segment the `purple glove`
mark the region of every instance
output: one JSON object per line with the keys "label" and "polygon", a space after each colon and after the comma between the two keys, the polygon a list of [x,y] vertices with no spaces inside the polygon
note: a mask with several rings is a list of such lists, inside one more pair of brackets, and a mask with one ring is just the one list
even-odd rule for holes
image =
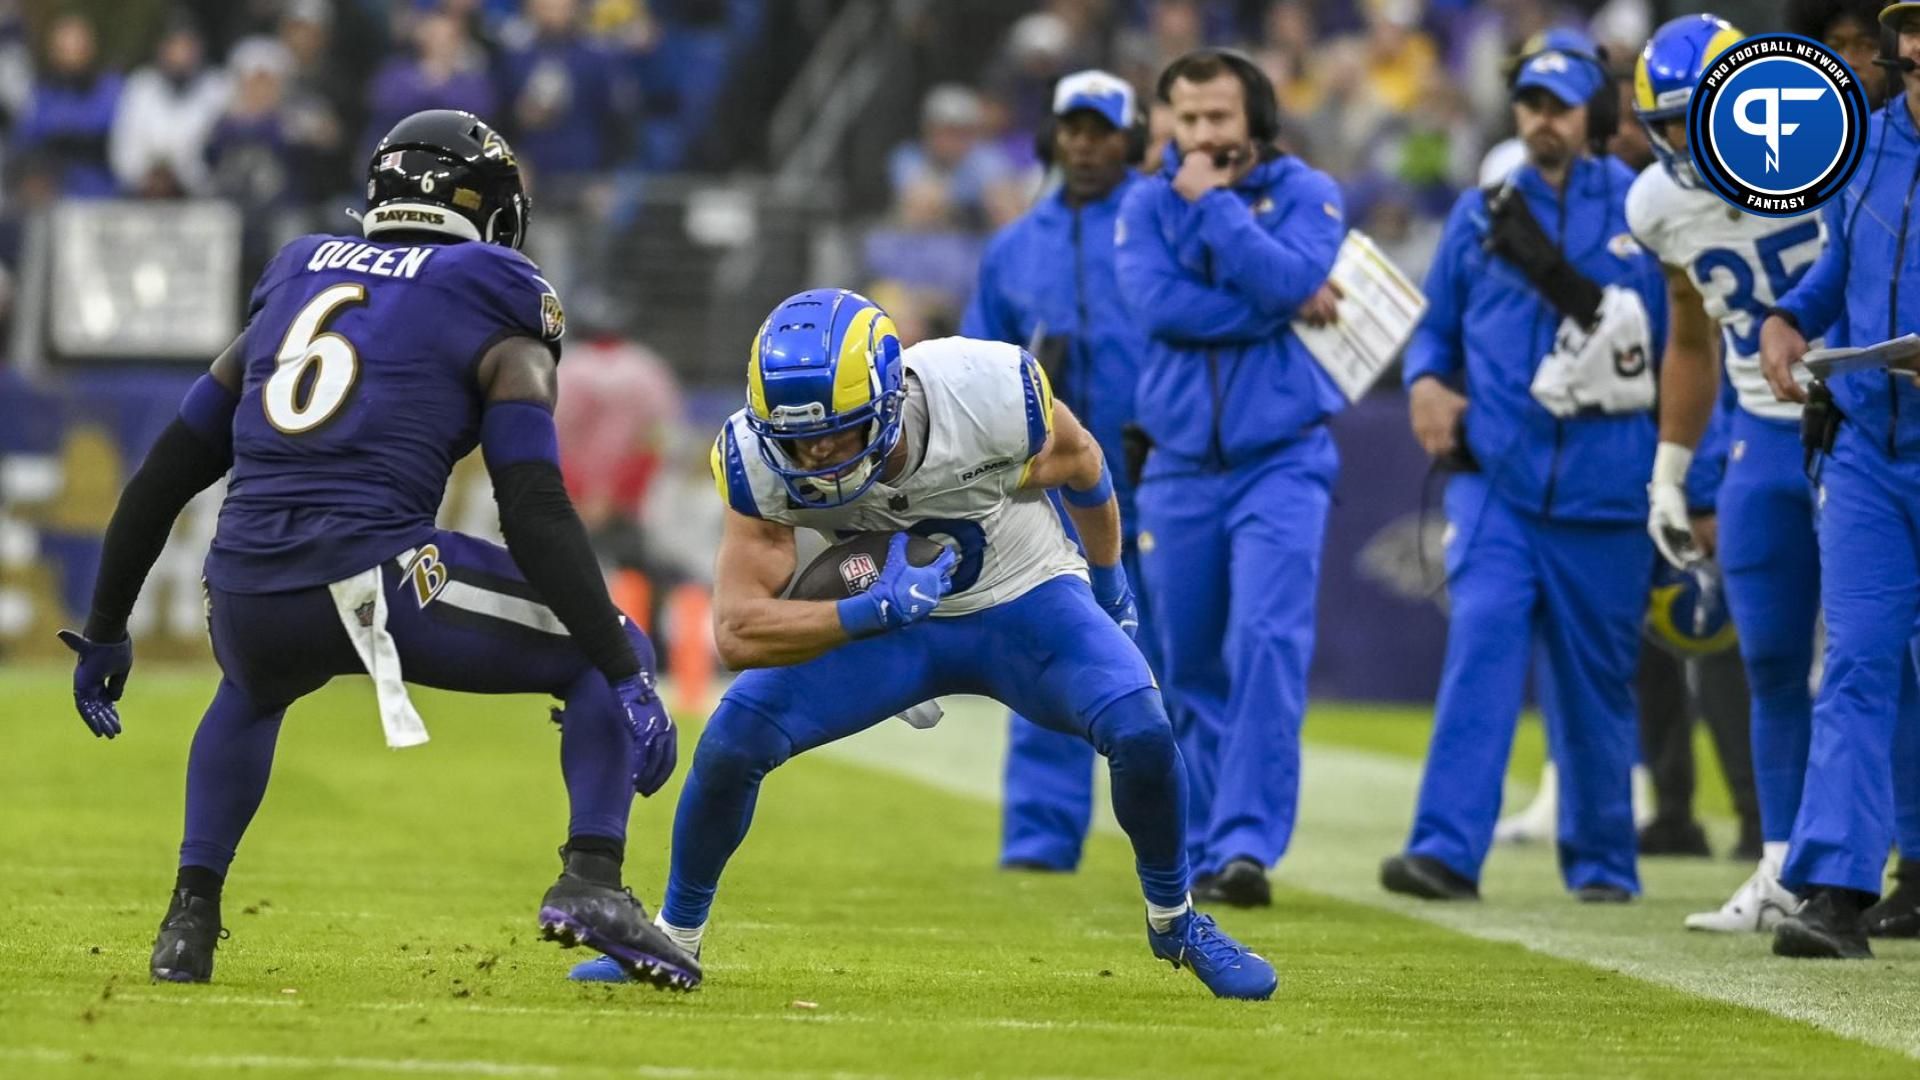
{"label": "purple glove", "polygon": [[654,691],[649,677],[643,675],[614,682],[611,687],[621,704],[633,735],[632,760],[632,780],[635,791],[644,797],[655,794],[671,776],[677,763],[677,729],[664,704]]}
{"label": "purple glove", "polygon": [[123,730],[115,703],[121,698],[133,660],[131,638],[127,637],[117,642],[95,642],[72,630],[60,630],[59,639],[78,654],[74,679],[74,699],[77,711],[96,737],[114,738]]}

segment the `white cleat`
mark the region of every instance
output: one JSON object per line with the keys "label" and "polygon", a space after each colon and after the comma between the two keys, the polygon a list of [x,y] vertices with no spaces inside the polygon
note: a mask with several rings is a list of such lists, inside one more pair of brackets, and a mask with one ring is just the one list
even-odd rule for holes
{"label": "white cleat", "polygon": [[1779,883],[1775,869],[1763,861],[1755,872],[1722,907],[1715,911],[1692,914],[1685,918],[1685,927],[1691,930],[1726,933],[1770,932],[1781,921],[1797,912],[1802,901]]}

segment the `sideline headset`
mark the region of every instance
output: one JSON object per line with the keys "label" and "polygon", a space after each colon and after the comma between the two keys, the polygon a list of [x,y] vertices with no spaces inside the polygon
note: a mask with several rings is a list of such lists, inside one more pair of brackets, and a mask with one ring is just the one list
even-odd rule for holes
{"label": "sideline headset", "polygon": [[1563,28],[1546,31],[1529,39],[1511,62],[1505,75],[1510,96],[1522,70],[1534,59],[1546,53],[1558,52],[1577,62],[1591,65],[1601,77],[1601,85],[1586,101],[1588,143],[1597,154],[1616,133],[1620,122],[1619,85],[1621,81],[1613,72],[1607,50],[1579,31]]}
{"label": "sideline headset", "polygon": [[1253,60],[1238,51],[1222,48],[1202,48],[1178,57],[1163,70],[1156,83],[1155,98],[1163,104],[1171,104],[1170,96],[1173,83],[1179,79],[1189,77],[1187,69],[1207,59],[1226,67],[1241,82],[1250,138],[1263,148],[1272,145],[1280,134],[1279,108],[1276,91],[1270,78]]}
{"label": "sideline headset", "polygon": [[[1149,134],[1146,112],[1136,100],[1132,100],[1130,121],[1123,129],[1127,138],[1126,161],[1129,165],[1137,165],[1144,161]],[[1047,118],[1035,134],[1035,154],[1043,167],[1050,168],[1055,164],[1055,140],[1061,116],[1050,108]],[[1089,72],[1078,72],[1056,78],[1048,88],[1048,98],[1052,100],[1061,82]]]}

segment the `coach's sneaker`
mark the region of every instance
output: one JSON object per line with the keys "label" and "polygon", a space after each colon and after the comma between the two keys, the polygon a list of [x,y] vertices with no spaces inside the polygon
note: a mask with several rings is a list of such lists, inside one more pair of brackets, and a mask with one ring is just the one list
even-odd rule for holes
{"label": "coach's sneaker", "polygon": [[1238,907],[1266,907],[1272,904],[1271,886],[1264,867],[1258,861],[1248,857],[1240,857],[1232,860],[1216,874],[1205,875],[1194,882],[1193,898],[1196,903],[1218,903]]}
{"label": "coach's sneaker", "polygon": [[1549,761],[1544,767],[1534,797],[1525,807],[1497,820],[1492,841],[1498,845],[1553,842],[1557,834],[1557,769]]}
{"label": "coach's sneaker", "polygon": [[[543,897],[538,920],[545,937],[569,948],[585,945],[612,959],[631,978],[660,988],[687,991],[699,985],[702,977],[701,965],[650,922],[642,905],[626,888],[606,883],[617,880],[617,864],[606,858],[562,851],[568,867]],[[596,862],[614,867],[612,875]]]}
{"label": "coach's sneaker", "polygon": [[1783,920],[1799,910],[1802,901],[1778,882],[1776,869],[1763,860],[1754,873],[1718,910],[1688,915],[1683,922],[1688,930],[1727,933],[1765,932],[1772,930]]}
{"label": "coach's sneaker", "polygon": [[1799,912],[1781,921],[1774,931],[1773,951],[1776,955],[1805,958],[1850,959],[1871,959],[1860,895],[1848,889],[1820,887],[1815,889]]}
{"label": "coach's sneaker", "polygon": [[150,962],[151,977],[157,981],[204,983],[210,981],[214,965],[214,953],[219,941],[228,937],[228,932],[221,926],[219,902],[178,889],[174,893],[157,935]]}
{"label": "coach's sneaker", "polygon": [[1869,937],[1904,938],[1920,937],[1920,861],[1901,859],[1895,873],[1895,888],[1865,913],[1863,917]]}
{"label": "coach's sneaker", "polygon": [[1383,861],[1380,873],[1381,884],[1387,891],[1429,900],[1476,900],[1480,898],[1476,883],[1458,874],[1439,860],[1432,857],[1412,854],[1398,854]]}
{"label": "coach's sneaker", "polygon": [[1150,921],[1148,927],[1149,942],[1155,956],[1172,964],[1177,969],[1187,966],[1217,997],[1265,1001],[1278,986],[1277,974],[1270,963],[1221,931],[1210,916],[1190,910],[1174,919],[1166,933],[1156,931]]}

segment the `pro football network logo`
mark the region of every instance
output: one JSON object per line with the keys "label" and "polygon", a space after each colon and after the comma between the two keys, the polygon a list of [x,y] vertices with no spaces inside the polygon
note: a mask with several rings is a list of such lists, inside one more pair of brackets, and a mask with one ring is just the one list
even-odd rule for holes
{"label": "pro football network logo", "polygon": [[1690,100],[1687,131],[1690,156],[1700,177],[1727,202],[1746,213],[1786,218],[1806,214],[1841,192],[1859,165],[1865,149],[1868,108],[1860,80],[1838,55],[1819,42],[1791,34],[1777,33],[1752,36],[1727,49],[1705,70]]}

